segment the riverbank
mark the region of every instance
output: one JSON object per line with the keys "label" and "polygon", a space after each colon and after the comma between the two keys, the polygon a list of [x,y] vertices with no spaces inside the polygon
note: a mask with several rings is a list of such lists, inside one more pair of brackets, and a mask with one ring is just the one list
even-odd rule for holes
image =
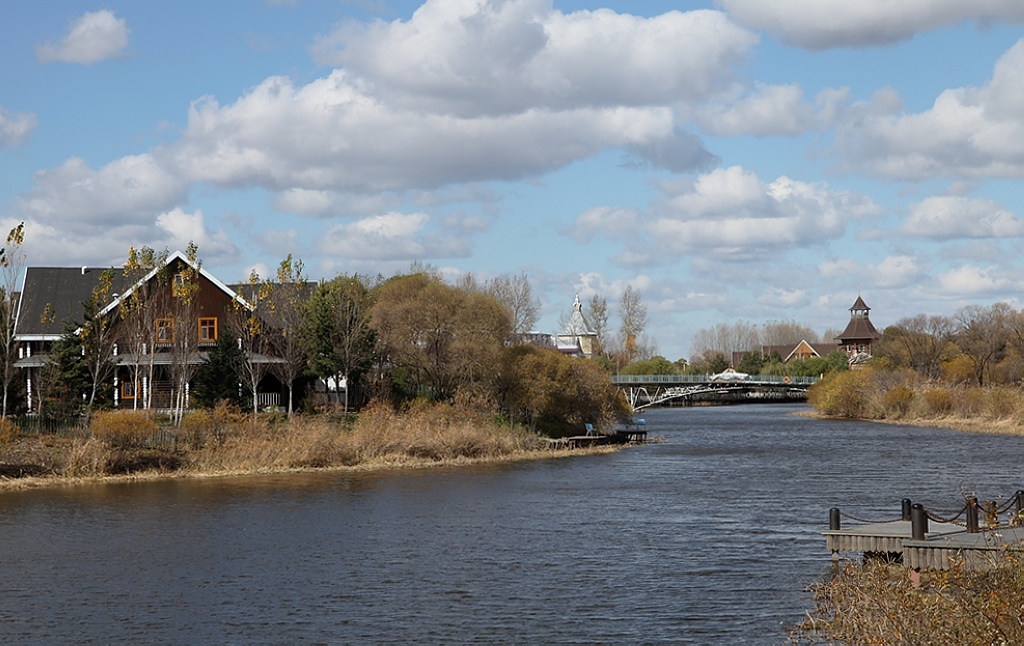
{"label": "riverbank", "polygon": [[558,458],[615,451],[615,446],[570,449],[553,447],[547,438],[468,407],[422,406],[398,413],[388,408],[372,408],[356,416],[297,416],[290,420],[272,416],[252,417],[225,409],[197,412],[186,417],[179,429],[161,429],[142,412],[124,411],[95,416],[89,432],[75,435],[13,435],[0,442],[0,491],[62,485],[176,478],[204,478],[331,470],[351,472],[451,466]]}
{"label": "riverbank", "polygon": [[442,460],[430,460],[422,458],[402,458],[384,459],[348,466],[300,467],[274,467],[204,471],[187,469],[172,471],[154,469],[132,473],[112,475],[78,476],[48,475],[0,476],[0,492],[25,490],[47,487],[108,483],[118,483],[178,479],[203,479],[320,472],[359,473],[391,471],[413,469],[428,469],[555,459],[612,453],[621,449],[624,445],[605,445],[570,449],[544,449],[519,451],[511,454],[479,458],[461,457]]}
{"label": "riverbank", "polygon": [[[956,416],[946,416],[928,417],[919,416],[915,417],[877,418],[854,418],[860,421],[873,422],[885,424],[940,428],[968,433],[1005,435],[1014,436],[1024,436],[1024,422],[1016,418],[988,419],[981,419]],[[852,419],[823,414],[819,411],[813,409],[795,413],[796,415],[818,419]]]}

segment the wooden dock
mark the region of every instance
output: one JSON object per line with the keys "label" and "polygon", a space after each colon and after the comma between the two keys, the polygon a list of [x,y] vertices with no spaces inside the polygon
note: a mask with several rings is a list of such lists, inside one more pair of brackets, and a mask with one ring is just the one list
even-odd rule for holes
{"label": "wooden dock", "polygon": [[996,528],[975,533],[963,532],[941,536],[927,536],[925,540],[906,539],[903,543],[903,561],[909,567],[915,570],[947,570],[952,562],[962,562],[967,569],[976,570],[985,570],[998,562],[999,555],[1007,550],[1024,551],[1024,528]]}
{"label": "wooden dock", "polygon": [[[865,558],[880,557],[892,561],[900,561],[917,573],[923,570],[948,570],[955,564],[960,564],[969,569],[984,570],[998,562],[999,554],[1009,550],[1024,552],[1024,527],[1018,526],[1024,518],[1024,491],[1018,491],[1001,510],[995,501],[980,505],[976,498],[969,498],[960,512],[953,518],[939,519],[925,510],[923,506],[904,499],[901,519],[887,522],[865,522],[849,527],[842,528],[839,509],[830,509],[830,528],[822,533],[835,561],[841,552],[861,552]],[[1011,514],[1008,520],[1001,523],[998,514],[1007,512]],[[979,522],[979,514],[985,514],[987,522],[983,527]],[[962,525],[953,521],[965,514],[966,522]]]}
{"label": "wooden dock", "polygon": [[[904,542],[912,538],[912,522],[900,520],[890,522],[860,525],[838,530],[830,530],[822,532],[826,539],[826,546],[836,556],[841,552],[858,552],[869,555],[904,555]],[[944,537],[966,532],[966,528],[956,524],[940,523],[932,523],[930,531],[926,535],[926,539]]]}

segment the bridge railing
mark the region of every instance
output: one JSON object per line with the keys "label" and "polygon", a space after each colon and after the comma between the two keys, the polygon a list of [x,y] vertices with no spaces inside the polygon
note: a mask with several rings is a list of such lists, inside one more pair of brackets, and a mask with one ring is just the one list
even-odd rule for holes
{"label": "bridge railing", "polygon": [[[618,386],[649,384],[669,385],[711,383],[715,381],[712,375],[618,375],[612,376],[612,383]],[[735,383],[808,386],[818,382],[818,377],[781,376],[777,375],[751,375],[743,380],[735,380]]]}

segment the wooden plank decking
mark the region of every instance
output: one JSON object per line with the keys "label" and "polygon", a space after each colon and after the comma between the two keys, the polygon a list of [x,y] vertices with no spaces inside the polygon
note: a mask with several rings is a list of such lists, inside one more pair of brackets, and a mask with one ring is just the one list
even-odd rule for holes
{"label": "wooden plank decking", "polygon": [[859,552],[866,555],[898,555],[906,566],[915,570],[948,570],[954,562],[963,562],[968,569],[984,569],[994,563],[999,553],[1005,550],[1015,550],[1024,551],[1024,528],[997,528],[971,533],[963,526],[947,523],[930,523],[924,540],[913,540],[912,535],[912,522],[903,520],[881,523],[858,525],[838,530],[823,531],[828,549],[837,557],[839,552]]}

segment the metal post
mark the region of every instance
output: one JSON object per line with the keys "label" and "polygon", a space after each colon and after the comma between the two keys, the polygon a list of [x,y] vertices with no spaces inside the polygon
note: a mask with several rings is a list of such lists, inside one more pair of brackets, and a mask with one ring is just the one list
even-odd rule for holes
{"label": "metal post", "polygon": [[902,512],[901,519],[904,521],[910,521],[911,517],[912,501],[905,497],[902,501]]}
{"label": "metal post", "polygon": [[840,512],[839,508],[834,507],[830,509],[829,516],[829,529],[832,531],[837,531],[841,529],[841,519]]}
{"label": "metal post", "polygon": [[924,507],[919,503],[914,503],[911,512],[912,534],[913,540],[924,540],[928,530],[928,519]]}
{"label": "metal post", "polygon": [[967,498],[967,506],[966,515],[967,529],[968,533],[979,533],[978,501],[976,497]]}

